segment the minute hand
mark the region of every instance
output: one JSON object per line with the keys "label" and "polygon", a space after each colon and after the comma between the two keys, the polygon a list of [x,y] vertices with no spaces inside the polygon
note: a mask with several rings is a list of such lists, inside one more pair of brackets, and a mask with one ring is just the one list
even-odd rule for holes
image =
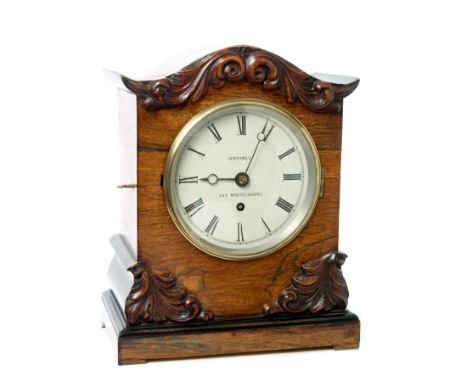
{"label": "minute hand", "polygon": [[267,134],[265,136],[265,132],[269,121],[267,120],[262,130],[257,136],[258,141],[256,145],[253,153],[251,157],[247,167],[245,171],[245,174],[247,174],[249,168],[256,153],[259,146],[259,145],[262,141],[265,142],[271,133],[275,125],[272,125],[271,128]]}

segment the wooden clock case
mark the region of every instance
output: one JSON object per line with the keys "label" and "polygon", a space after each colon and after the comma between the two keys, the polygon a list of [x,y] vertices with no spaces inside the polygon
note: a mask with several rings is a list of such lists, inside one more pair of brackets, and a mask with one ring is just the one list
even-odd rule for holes
{"label": "wooden clock case", "polygon": [[[122,178],[119,186],[121,195],[121,232],[110,240],[116,252],[109,269],[111,288],[103,293],[103,322],[117,349],[119,364],[141,363],[150,360],[311,348],[358,348],[360,325],[357,316],[346,310],[348,291],[341,269],[347,255],[338,252],[342,115],[343,99],[358,86],[359,79],[329,82],[319,75],[309,75],[275,54],[250,46],[236,46],[211,53],[169,76],[153,80],[137,81],[119,75],[119,120]],[[185,240],[172,221],[165,204],[162,184],[166,157],[174,139],[183,126],[195,115],[207,107],[222,101],[240,98],[266,100],[288,110],[304,124],[316,143],[322,168],[322,189],[315,211],[302,232],[290,243],[272,255],[258,259],[243,261],[229,261],[207,255]]]}

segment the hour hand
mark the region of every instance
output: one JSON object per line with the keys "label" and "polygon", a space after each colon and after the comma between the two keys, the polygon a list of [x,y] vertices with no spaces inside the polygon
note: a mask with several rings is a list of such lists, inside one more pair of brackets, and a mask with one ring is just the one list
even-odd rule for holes
{"label": "hour hand", "polygon": [[198,179],[201,181],[205,181],[212,185],[216,184],[219,181],[235,181],[235,178],[220,178],[215,174],[211,174],[207,177]]}

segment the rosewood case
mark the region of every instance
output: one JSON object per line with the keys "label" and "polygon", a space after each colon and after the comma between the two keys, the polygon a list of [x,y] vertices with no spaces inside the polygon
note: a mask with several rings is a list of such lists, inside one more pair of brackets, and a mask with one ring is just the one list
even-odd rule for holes
{"label": "rosewood case", "polygon": [[[115,346],[119,364],[141,363],[151,360],[312,348],[350,349],[359,347],[359,317],[346,310],[349,292],[341,268],[347,256],[338,251],[342,119],[343,99],[357,88],[359,79],[308,74],[273,53],[249,46],[236,46],[211,53],[169,76],[145,81],[136,81],[119,75],[119,119],[121,166],[121,232],[110,240],[116,252],[109,269],[110,289],[102,293],[103,322]],[[298,236],[282,249],[266,257],[244,261],[229,261],[209,256],[185,240],[172,221],[165,204],[162,183],[166,157],[173,141],[179,131],[195,114],[219,102],[238,98],[249,98],[269,101],[287,110],[298,118],[311,134],[317,147],[324,176],[321,194],[312,217]]]}

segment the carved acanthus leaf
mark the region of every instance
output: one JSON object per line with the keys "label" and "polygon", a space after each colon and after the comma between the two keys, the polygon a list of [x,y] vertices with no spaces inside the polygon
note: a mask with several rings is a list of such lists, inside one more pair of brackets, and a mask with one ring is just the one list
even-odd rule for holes
{"label": "carved acanthus leaf", "polygon": [[178,322],[178,323],[191,321],[197,319],[208,320],[213,318],[213,313],[207,310],[203,310],[201,302],[195,297],[189,295],[186,288],[178,282],[176,278],[169,272],[151,272],[145,263],[140,262],[128,269],[134,275],[134,283],[129,295],[126,300],[125,308],[125,312],[128,324],[133,326],[143,323],[162,323],[168,321]]}
{"label": "carved acanthus leaf", "polygon": [[274,303],[264,305],[263,310],[265,315],[283,312],[294,314],[309,312],[313,313],[326,312],[334,310],[340,311],[344,311],[347,305],[349,294],[346,282],[341,271],[341,267],[344,263],[347,257],[344,253],[338,252],[332,252],[319,259],[309,261],[302,264],[301,269],[292,279],[291,283],[287,287],[283,289]]}
{"label": "carved acanthus leaf", "polygon": [[319,112],[340,112],[343,98],[348,95],[357,87],[359,80],[346,85],[332,84],[318,79],[306,73],[284,59],[273,53],[257,48],[249,46],[235,46],[211,53],[196,61],[177,72],[166,77],[147,81],[138,81],[122,76],[122,81],[128,89],[137,95],[139,100],[147,110],[153,111],[158,109],[180,105],[188,101],[196,102],[207,93],[209,88],[222,88],[226,82],[237,82],[243,80],[256,84],[260,84],[264,90],[272,90],[282,95],[288,103],[293,103],[298,100],[309,110]]}

